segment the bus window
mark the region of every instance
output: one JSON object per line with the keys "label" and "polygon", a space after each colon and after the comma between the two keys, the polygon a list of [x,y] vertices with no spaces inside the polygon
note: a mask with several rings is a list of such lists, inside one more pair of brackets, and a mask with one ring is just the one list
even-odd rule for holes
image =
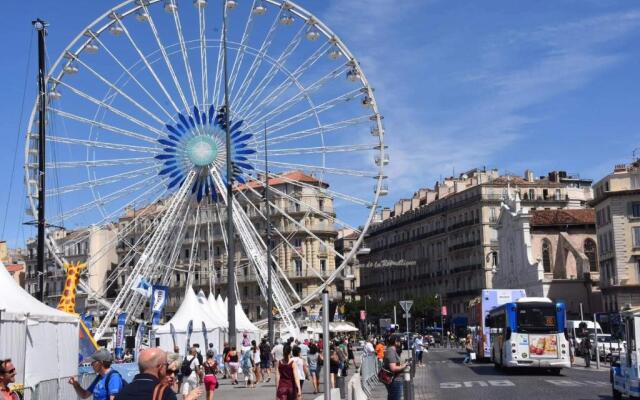
{"label": "bus window", "polygon": [[525,303],[517,305],[517,331],[523,333],[557,333],[556,309],[554,305],[550,304],[529,304]]}

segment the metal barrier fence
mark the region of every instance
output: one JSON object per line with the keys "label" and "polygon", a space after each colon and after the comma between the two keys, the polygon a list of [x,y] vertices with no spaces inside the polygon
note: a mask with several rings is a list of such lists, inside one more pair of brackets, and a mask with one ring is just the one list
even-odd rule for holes
{"label": "metal barrier fence", "polygon": [[363,390],[369,398],[375,385],[379,384],[378,376],[378,372],[380,368],[380,364],[375,354],[370,355],[364,354],[361,357],[360,369],[361,385]]}
{"label": "metal barrier fence", "polygon": [[[68,383],[69,377],[63,377],[63,378],[41,381],[33,388],[25,388],[25,400],[38,400],[67,399],[76,399],[77,395],[72,386]],[[87,388],[95,378],[96,374],[92,373],[93,374],[84,374],[77,377],[82,387]]]}

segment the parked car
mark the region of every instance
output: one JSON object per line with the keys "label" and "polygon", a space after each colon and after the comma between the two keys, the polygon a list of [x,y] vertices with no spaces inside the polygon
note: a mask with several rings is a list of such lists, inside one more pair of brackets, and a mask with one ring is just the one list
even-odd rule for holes
{"label": "parked car", "polygon": [[[597,343],[598,341],[598,352],[601,360],[605,360],[609,361],[612,357],[617,357],[626,344],[624,341],[619,341],[614,339],[611,334],[598,334]],[[592,352],[591,357],[594,361],[596,357],[595,346],[592,345]],[[595,335],[589,335],[591,343],[596,343]]]}

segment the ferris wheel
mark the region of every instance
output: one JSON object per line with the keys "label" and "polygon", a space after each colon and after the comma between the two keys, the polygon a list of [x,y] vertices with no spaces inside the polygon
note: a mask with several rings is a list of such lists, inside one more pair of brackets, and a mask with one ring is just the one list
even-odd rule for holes
{"label": "ferris wheel", "polygon": [[[97,230],[110,228],[114,234],[92,246],[86,275],[79,286],[107,310],[95,337],[100,338],[117,312],[139,315],[146,299],[130,287],[140,276],[151,283],[168,284],[174,271],[215,275],[214,264],[202,261],[198,247],[210,247],[214,233],[228,243],[223,209],[232,201],[234,232],[262,294],[266,298],[267,246],[264,236],[268,208],[260,206],[268,192],[270,212],[285,223],[272,225],[272,235],[287,257],[293,256],[317,276],[318,285],[301,296],[282,267],[283,259],[274,255],[273,300],[286,326],[296,326],[292,311],[314,299],[336,279],[356,253],[375,214],[379,197],[387,192],[383,167],[388,163],[381,116],[373,92],[358,61],[336,34],[315,16],[291,1],[257,0],[127,0],[106,12],[88,25],[71,41],[50,69],[47,80],[47,246],[60,263],[69,258],[68,250]],[[122,284],[114,299],[89,284],[92,268],[130,233],[137,219],[149,221],[136,243],[128,243],[118,262],[105,279],[106,285]],[[37,100],[31,115],[26,141],[25,172],[28,197],[34,216],[38,205]],[[300,232],[315,246],[323,248],[336,263],[329,273],[320,273],[311,257],[293,238]],[[348,230],[356,243],[347,252],[335,250],[332,237],[320,235],[307,222],[319,219],[333,230]],[[234,196],[227,199],[226,126],[231,130],[231,153]],[[183,243],[190,243],[191,251],[185,266],[177,263]],[[226,86],[222,18],[228,20]],[[117,226],[118,219],[129,210],[138,210],[126,225]],[[61,240],[56,227],[78,232]],[[331,209],[307,199],[322,198],[331,202]],[[265,188],[267,178],[287,185]],[[306,194],[302,196],[286,189],[289,185]],[[160,201],[164,205],[144,214]],[[298,175],[314,179],[297,179]],[[224,107],[226,94],[229,108]]]}

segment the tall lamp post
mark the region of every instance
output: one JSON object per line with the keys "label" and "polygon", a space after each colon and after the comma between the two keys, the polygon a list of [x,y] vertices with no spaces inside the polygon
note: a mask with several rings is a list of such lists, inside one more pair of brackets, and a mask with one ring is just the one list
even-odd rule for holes
{"label": "tall lamp post", "polygon": [[435,296],[439,301],[440,314],[441,330],[441,341],[443,345],[444,343],[444,326],[443,322],[444,320],[442,311],[444,310],[442,308],[443,304],[442,297],[440,294],[436,294]]}

